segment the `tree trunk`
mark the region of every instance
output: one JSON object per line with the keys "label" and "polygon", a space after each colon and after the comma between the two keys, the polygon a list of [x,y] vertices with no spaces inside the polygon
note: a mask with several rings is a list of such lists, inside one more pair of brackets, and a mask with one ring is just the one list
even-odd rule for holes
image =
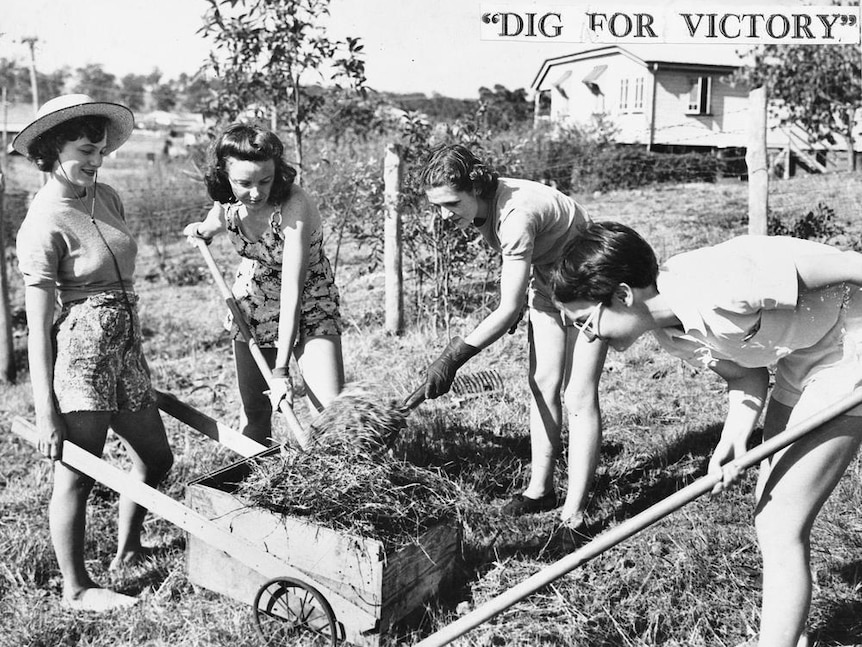
{"label": "tree trunk", "polygon": [[403,163],[398,146],[390,143],[386,148],[384,163],[384,201],[385,209],[384,242],[385,294],[385,329],[387,333],[399,335],[403,332],[403,285],[402,262],[402,228],[399,201],[403,171]]}
{"label": "tree trunk", "polygon": [[5,212],[4,206],[5,178],[1,170],[0,172],[0,381],[7,383],[15,380],[16,372],[9,300],[9,293],[6,267]]}

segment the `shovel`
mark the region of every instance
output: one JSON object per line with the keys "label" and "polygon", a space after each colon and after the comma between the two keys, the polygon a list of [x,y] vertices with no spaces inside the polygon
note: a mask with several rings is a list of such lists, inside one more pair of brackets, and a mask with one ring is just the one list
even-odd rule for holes
{"label": "shovel", "polygon": [[[238,328],[267,384],[271,387],[273,378],[272,372],[255,339],[229,287],[225,281],[205,241],[194,237],[194,242],[200,251],[229,309]],[[311,441],[310,434],[302,427],[293,410],[286,402],[282,401],[278,409],[294,437],[302,449],[307,449]]]}
{"label": "shovel", "polygon": [[[704,476],[624,522],[600,535],[580,548],[537,572],[519,584],[505,591],[454,622],[444,627],[417,643],[414,647],[437,647],[447,644],[500,613],[519,601],[593,558],[651,525],[709,491],[723,479],[721,474]],[[862,403],[862,388],[857,388],[847,396],[807,419],[789,428],[739,457],[733,462],[742,469],[746,469],[759,463],[829,421]]]}

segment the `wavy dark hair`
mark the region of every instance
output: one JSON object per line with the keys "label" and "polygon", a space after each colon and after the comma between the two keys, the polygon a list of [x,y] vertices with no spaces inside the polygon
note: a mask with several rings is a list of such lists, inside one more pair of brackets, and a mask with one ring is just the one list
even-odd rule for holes
{"label": "wavy dark hair", "polygon": [[419,182],[423,188],[430,188],[444,186],[448,186],[458,191],[467,192],[474,190],[480,198],[486,199],[492,196],[497,189],[499,174],[494,170],[483,163],[465,146],[457,144],[455,145],[441,145],[431,150],[423,165],[419,175]]}
{"label": "wavy dark hair", "polygon": [[97,143],[107,136],[108,119],[103,116],[93,115],[70,118],[51,128],[34,139],[28,147],[28,157],[41,172],[51,172],[58,161],[60,152],[66,144],[85,137],[93,143]]}
{"label": "wavy dark hair", "polygon": [[615,290],[622,282],[634,288],[643,288],[655,286],[658,272],[658,263],[652,247],[633,229],[616,222],[590,222],[565,246],[560,258],[555,264],[550,274],[550,286],[554,298],[561,303],[576,301],[592,301],[610,305]]}
{"label": "wavy dark hair", "polygon": [[227,158],[232,158],[245,161],[262,162],[272,160],[275,165],[275,174],[268,201],[272,205],[280,204],[288,198],[296,176],[296,170],[284,160],[284,146],[276,134],[253,125],[237,123],[230,126],[216,139],[210,150],[208,167],[204,177],[208,193],[213,200],[222,203],[236,202],[229,180],[226,167]]}

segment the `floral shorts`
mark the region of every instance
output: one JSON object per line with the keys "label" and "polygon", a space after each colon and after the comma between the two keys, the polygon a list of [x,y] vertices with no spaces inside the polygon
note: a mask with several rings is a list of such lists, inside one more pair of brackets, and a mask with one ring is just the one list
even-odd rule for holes
{"label": "floral shorts", "polygon": [[54,327],[55,354],[54,373],[54,393],[61,413],[84,411],[136,412],[156,403],[148,368],[142,353],[141,330],[136,308],[137,296],[128,293],[128,306],[121,291],[110,291],[91,296],[84,300],[65,304]]}

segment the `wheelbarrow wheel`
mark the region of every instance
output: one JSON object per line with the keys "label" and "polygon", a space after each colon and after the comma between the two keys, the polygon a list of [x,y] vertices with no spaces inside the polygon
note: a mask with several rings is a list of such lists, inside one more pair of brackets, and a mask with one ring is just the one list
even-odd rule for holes
{"label": "wheelbarrow wheel", "polygon": [[255,597],[253,609],[256,629],[263,643],[268,646],[307,645],[329,645],[336,647],[338,638],[336,618],[331,606],[324,596],[313,587],[297,579],[288,577],[279,577],[268,581],[259,589]]}

